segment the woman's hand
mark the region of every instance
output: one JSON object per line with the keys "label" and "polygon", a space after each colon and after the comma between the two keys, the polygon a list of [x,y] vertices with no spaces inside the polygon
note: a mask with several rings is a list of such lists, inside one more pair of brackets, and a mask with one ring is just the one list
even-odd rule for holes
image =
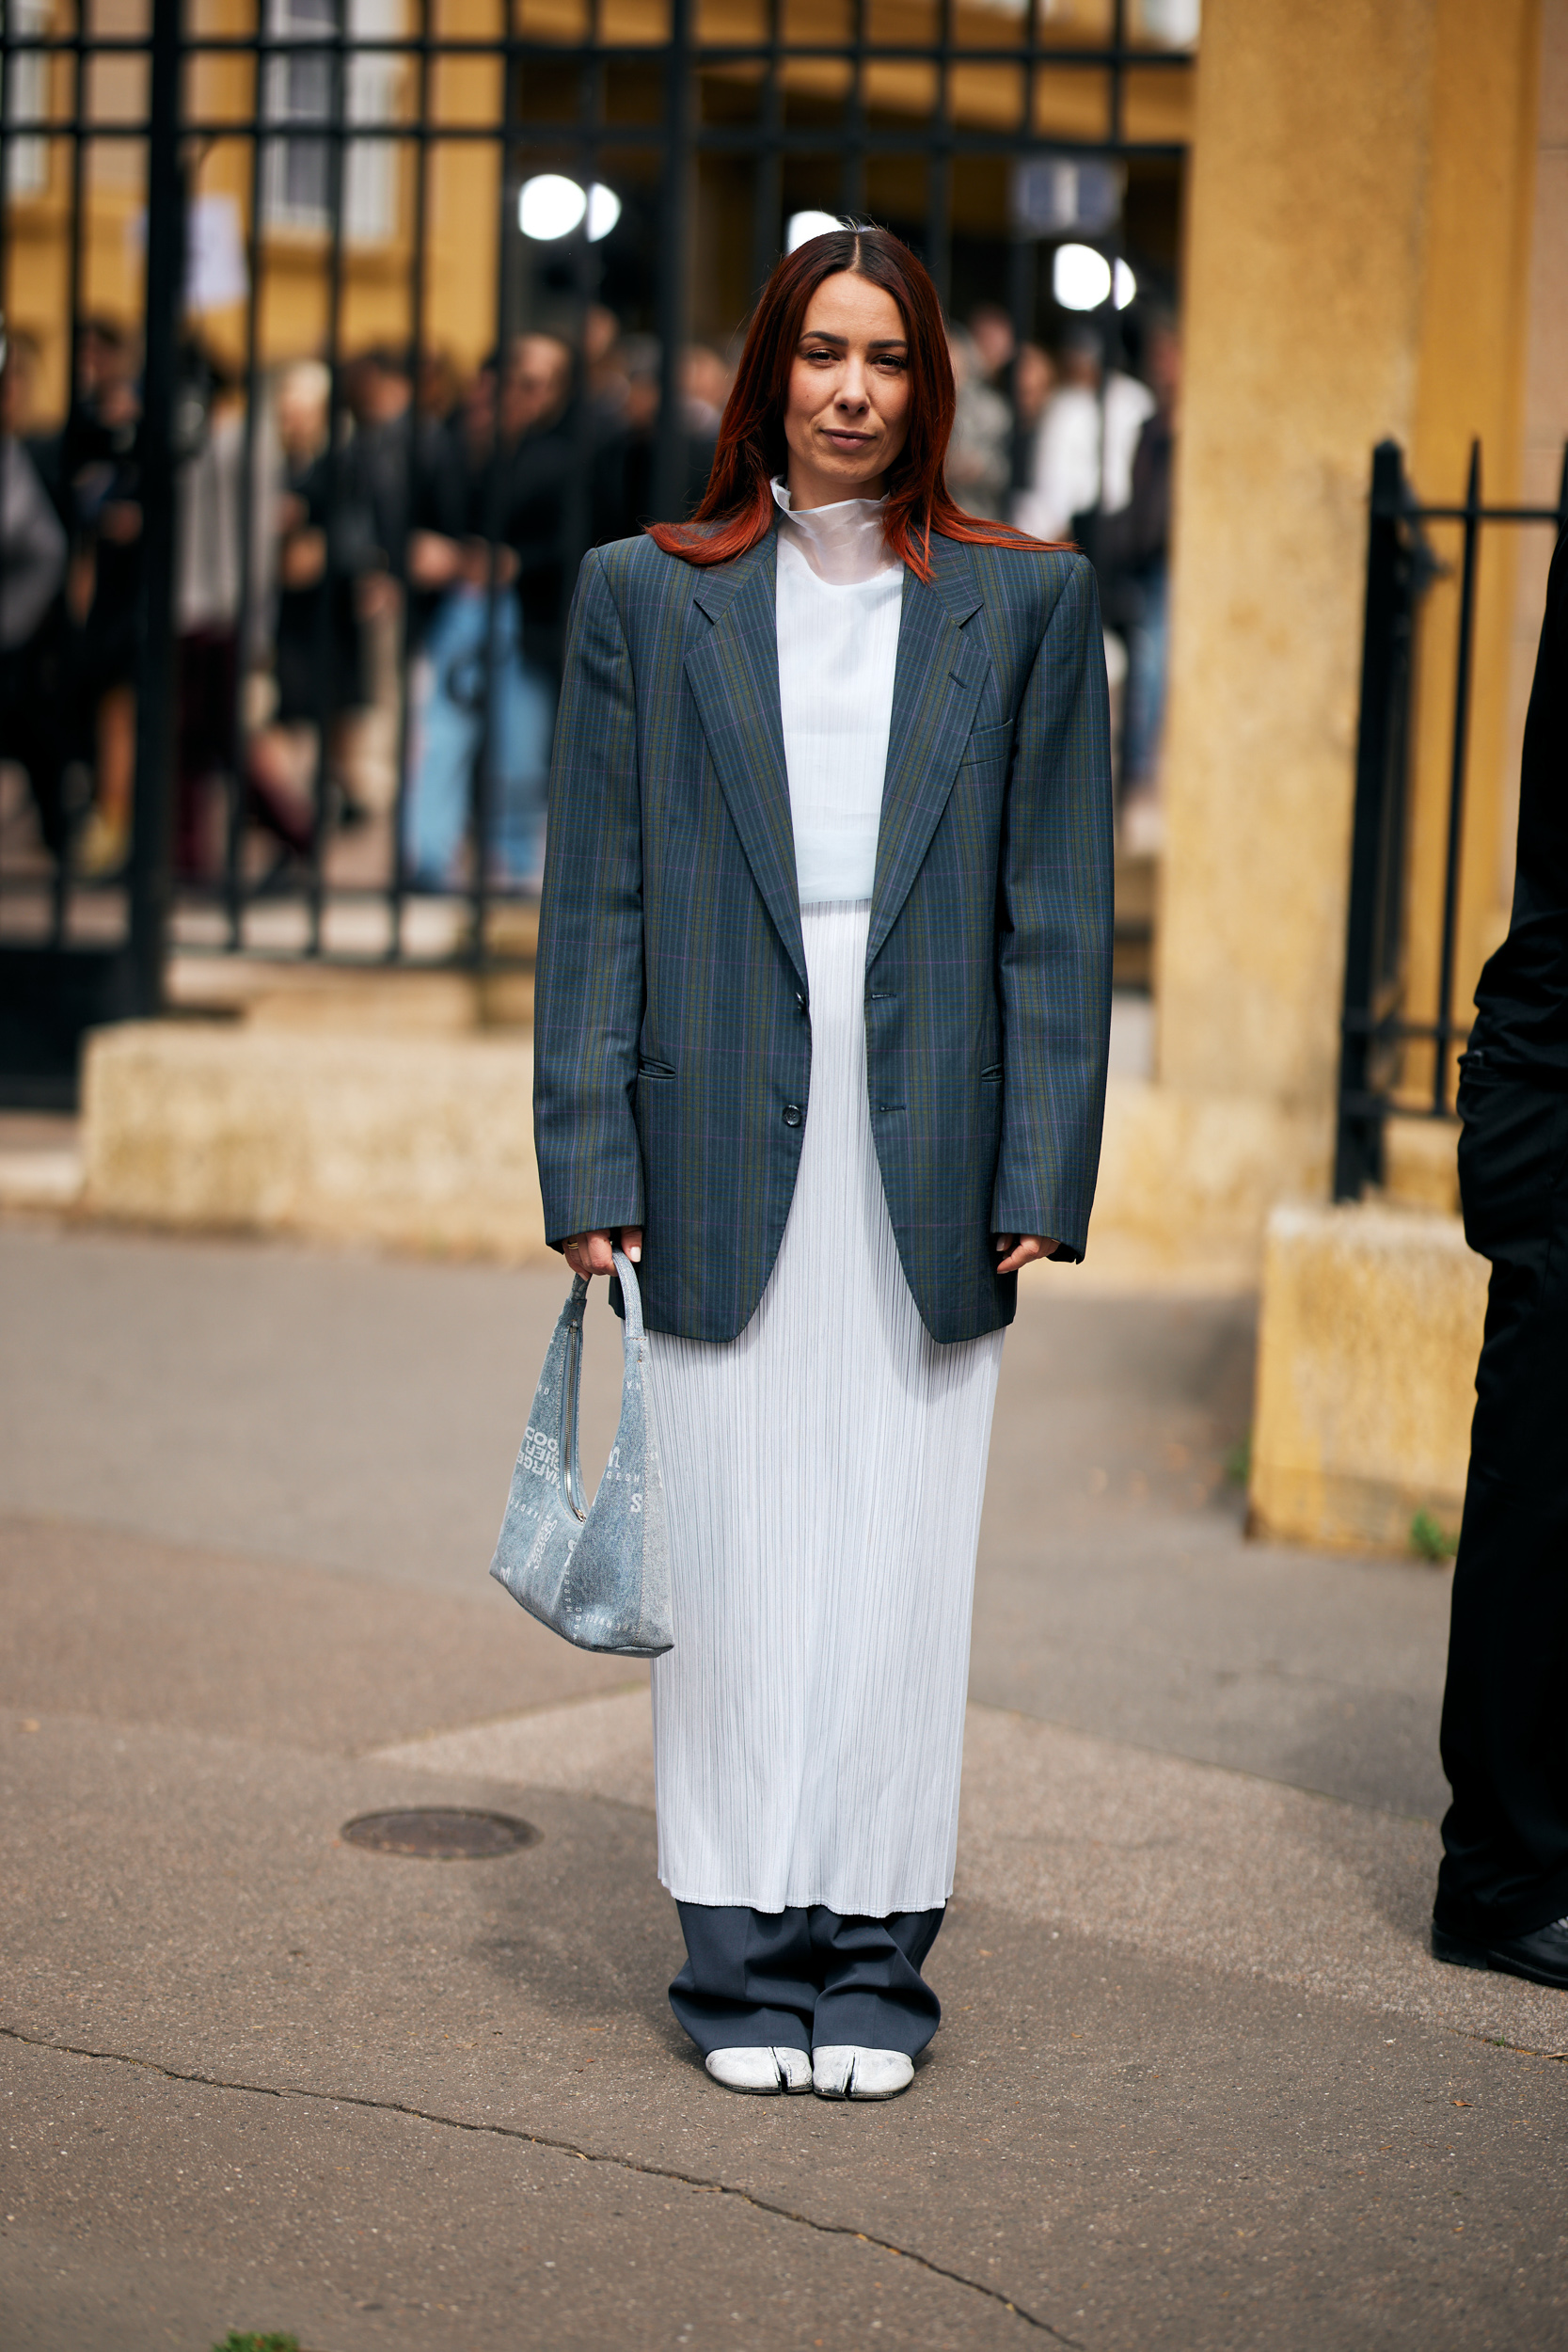
{"label": "woman's hand", "polygon": [[993,1245],[1000,1256],[995,1271],[1000,1275],[1015,1274],[1025,1264],[1033,1261],[1050,1257],[1057,1246],[1055,1239],[1047,1236],[1001,1234],[993,1237]]}
{"label": "woman's hand", "polygon": [[590,1279],[594,1274],[613,1274],[612,1242],[616,1242],[634,1265],[640,1263],[642,1234],[641,1227],[626,1227],[615,1237],[609,1230],[600,1229],[569,1238],[563,1246],[563,1256],[574,1273]]}

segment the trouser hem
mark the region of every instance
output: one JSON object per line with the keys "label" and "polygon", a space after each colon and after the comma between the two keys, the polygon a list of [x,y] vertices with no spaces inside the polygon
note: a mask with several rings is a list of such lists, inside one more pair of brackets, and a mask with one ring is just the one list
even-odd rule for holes
{"label": "trouser hem", "polygon": [[1447,1893],[1440,1883],[1433,1901],[1433,1919],[1441,1931],[1461,1940],[1477,1944],[1510,1940],[1538,1931],[1568,1915],[1568,1870],[1562,1871],[1534,1897],[1507,1904],[1486,1905]]}

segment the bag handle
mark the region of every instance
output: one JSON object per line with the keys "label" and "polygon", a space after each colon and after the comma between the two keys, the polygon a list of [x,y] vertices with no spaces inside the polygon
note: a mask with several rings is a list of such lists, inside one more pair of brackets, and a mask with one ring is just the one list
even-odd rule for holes
{"label": "bag handle", "polygon": [[641,1311],[640,1292],[636,1275],[630,1261],[621,1250],[612,1247],[613,1263],[622,1286],[626,1336],[629,1340],[641,1342],[645,1336]]}
{"label": "bag handle", "polygon": [[[568,1506],[579,1522],[586,1519],[589,1507],[582,1488],[579,1448],[579,1400],[584,1313],[590,1284],[582,1275],[574,1273],[572,1288],[562,1320],[569,1326],[562,1386],[558,1460],[562,1486]],[[645,1336],[639,1286],[632,1263],[619,1248],[612,1251],[615,1269],[622,1285],[626,1342],[640,1346]]]}

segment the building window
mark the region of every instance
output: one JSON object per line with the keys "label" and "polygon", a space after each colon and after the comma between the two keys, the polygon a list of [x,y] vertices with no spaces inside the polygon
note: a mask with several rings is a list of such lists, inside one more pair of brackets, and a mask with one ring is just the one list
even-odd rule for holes
{"label": "building window", "polygon": [[[37,52],[13,54],[8,60],[4,97],[5,121],[40,119],[48,114],[49,57]],[[48,140],[40,135],[21,135],[8,141],[7,193],[12,197],[41,194],[48,184]],[[8,19],[13,34],[25,37],[40,37],[48,31],[49,0],[0,0],[0,13]]]}
{"label": "building window", "polygon": [[[265,214],[269,226],[325,234],[331,228],[333,167],[331,140],[308,135],[302,126],[331,121],[335,58],[329,47],[338,28],[339,0],[271,0],[270,25],[275,36],[323,41],[323,53],[298,52],[268,61],[266,118],[270,124],[300,126],[268,142]],[[395,120],[403,62],[362,45],[400,36],[403,19],[402,0],[347,0],[343,120],[368,126]],[[395,141],[352,137],[346,144],[343,170],[343,233],[350,244],[387,244],[396,233],[398,180]]]}

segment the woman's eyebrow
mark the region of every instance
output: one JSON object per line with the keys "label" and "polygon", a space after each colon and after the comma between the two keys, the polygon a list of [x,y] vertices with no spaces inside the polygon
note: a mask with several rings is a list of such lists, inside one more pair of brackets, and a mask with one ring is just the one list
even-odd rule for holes
{"label": "woman's eyebrow", "polygon": [[[800,342],[818,342],[847,348],[848,339],[841,334],[827,330],[807,329],[801,333]],[[907,338],[875,338],[866,345],[867,349],[876,351],[907,349]]]}

